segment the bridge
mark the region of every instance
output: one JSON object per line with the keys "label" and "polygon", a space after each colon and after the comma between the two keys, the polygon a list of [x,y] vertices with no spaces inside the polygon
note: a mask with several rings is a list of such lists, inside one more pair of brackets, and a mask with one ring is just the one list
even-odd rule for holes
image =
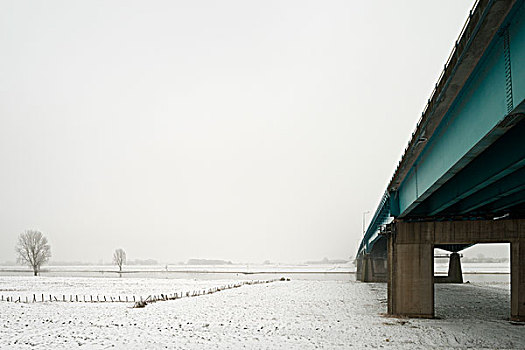
{"label": "bridge", "polygon": [[[415,317],[434,317],[434,282],[462,282],[458,252],[477,243],[511,243],[511,319],[525,322],[525,9],[524,0],[477,0],[448,59],[400,161],[384,193],[359,246],[357,254],[357,279],[366,282],[388,281],[388,314]],[[443,279],[434,278],[433,252],[435,247],[450,251],[449,275]]]}

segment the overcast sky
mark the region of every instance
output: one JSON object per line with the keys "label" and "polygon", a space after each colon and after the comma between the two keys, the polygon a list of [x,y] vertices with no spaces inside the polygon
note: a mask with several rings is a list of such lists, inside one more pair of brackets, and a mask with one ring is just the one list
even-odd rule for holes
{"label": "overcast sky", "polygon": [[185,261],[189,258],[212,258],[246,262],[277,261],[295,262],[330,257],[347,258],[354,255],[362,233],[362,212],[375,210],[472,5],[473,0],[409,1],[128,1],[0,1],[0,248],[0,261],[13,260],[16,238],[24,229],[40,229],[50,240],[54,260],[110,261],[114,248],[123,247],[130,258],[153,258],[163,262]]}

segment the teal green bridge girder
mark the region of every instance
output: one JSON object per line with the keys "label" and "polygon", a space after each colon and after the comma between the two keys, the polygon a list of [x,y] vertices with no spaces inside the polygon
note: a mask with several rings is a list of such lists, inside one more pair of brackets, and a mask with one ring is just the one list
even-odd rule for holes
{"label": "teal green bridge girder", "polygon": [[[502,217],[525,217],[525,0],[479,0],[475,4],[424,111],[410,142],[375,212],[358,249],[358,256],[370,253],[377,242],[385,238],[380,233],[380,228],[394,219],[403,221],[484,220]],[[463,250],[467,245],[449,245],[439,247],[451,251]]]}

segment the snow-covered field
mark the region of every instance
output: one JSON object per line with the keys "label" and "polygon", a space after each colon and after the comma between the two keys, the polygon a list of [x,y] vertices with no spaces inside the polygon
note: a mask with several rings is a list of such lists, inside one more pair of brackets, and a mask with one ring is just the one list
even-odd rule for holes
{"label": "snow-covered field", "polygon": [[[497,263],[469,263],[461,262],[463,273],[475,274],[484,273],[497,274],[510,273],[510,260],[509,262]],[[447,273],[449,264],[448,259],[436,259],[434,267],[436,273]]]}
{"label": "snow-covered field", "polygon": [[137,278],[123,278],[61,277],[23,277],[5,276],[0,278],[0,300],[5,300],[9,297],[16,300],[20,297],[22,302],[27,300],[31,303],[34,295],[39,303],[42,299],[42,294],[45,301],[55,300],[55,296],[61,302],[64,298],[68,301],[73,300],[88,301],[95,300],[104,300],[104,295],[107,300],[126,300],[126,296],[131,301],[134,296],[136,300],[145,299],[150,296],[179,294],[229,285],[240,281],[238,280],[215,279],[217,280]]}
{"label": "snow-covered field", "polygon": [[[525,326],[512,325],[508,320],[510,309],[509,283],[475,283],[459,285],[436,285],[436,319],[429,320],[389,318],[383,315],[386,308],[386,284],[362,284],[353,280],[319,279],[300,280],[291,275],[292,281],[240,287],[204,296],[153,303],[140,310],[131,308],[131,303],[75,303],[65,302],[24,303],[0,302],[0,349],[23,348],[52,349],[88,348],[155,349],[168,348],[191,349],[213,348],[230,349],[244,348],[295,349],[323,348],[332,349],[376,347],[408,348],[443,348],[460,347],[483,348],[525,348]],[[126,294],[142,295],[166,293],[218,286],[235,281],[226,279],[201,280],[197,279],[38,277],[0,276],[0,293],[15,295],[39,293],[52,294]]]}
{"label": "snow-covered field", "polygon": [[[355,265],[351,262],[344,264],[293,265],[289,264],[242,264],[220,265],[135,265],[125,266],[123,274],[129,277],[153,277],[178,278],[179,274],[196,273],[203,274],[207,273],[216,274],[265,274],[286,273],[295,274],[322,273],[335,274],[354,273],[356,269]],[[117,276],[117,268],[112,265],[84,265],[80,266],[43,266],[42,275],[51,276],[79,276],[100,277]],[[506,274],[510,273],[510,262],[503,263],[462,263],[463,272],[469,274],[489,273]],[[27,267],[18,265],[10,266],[0,266],[0,275],[10,275],[19,276],[23,274],[32,275],[32,270]],[[448,273],[448,259],[435,259],[435,272],[439,274]]]}
{"label": "snow-covered field", "polygon": [[[242,264],[220,265],[135,265],[125,266],[123,273],[131,277],[140,276],[145,272],[150,278],[152,273],[167,276],[179,273],[220,273],[231,274],[242,273],[246,274],[261,273],[342,273],[355,272],[355,265],[352,263],[344,264],[293,265],[285,264]],[[44,266],[41,274],[58,276],[66,274],[69,276],[73,274],[89,273],[93,276],[101,276],[118,272],[116,266],[110,265],[84,265],[80,266]],[[11,266],[0,266],[0,275],[19,275],[22,273],[32,274],[32,271],[28,267],[17,265]]]}

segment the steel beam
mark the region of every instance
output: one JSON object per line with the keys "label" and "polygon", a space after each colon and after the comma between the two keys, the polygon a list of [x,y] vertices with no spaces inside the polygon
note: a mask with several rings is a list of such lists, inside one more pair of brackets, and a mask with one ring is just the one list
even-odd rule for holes
{"label": "steel beam", "polygon": [[[520,122],[503,136],[499,135],[494,144],[470,162],[470,164],[441,185],[432,196],[427,197],[426,200],[421,202],[419,208],[415,208],[408,216],[435,216],[443,212],[448,208],[474,194],[484,189],[525,166],[525,147],[523,147],[523,135],[525,135],[525,119],[522,115],[517,119]],[[525,184],[525,177],[518,179],[521,184]],[[493,132],[498,133],[501,128],[494,128]],[[490,134],[485,137],[487,138],[495,137]]]}

